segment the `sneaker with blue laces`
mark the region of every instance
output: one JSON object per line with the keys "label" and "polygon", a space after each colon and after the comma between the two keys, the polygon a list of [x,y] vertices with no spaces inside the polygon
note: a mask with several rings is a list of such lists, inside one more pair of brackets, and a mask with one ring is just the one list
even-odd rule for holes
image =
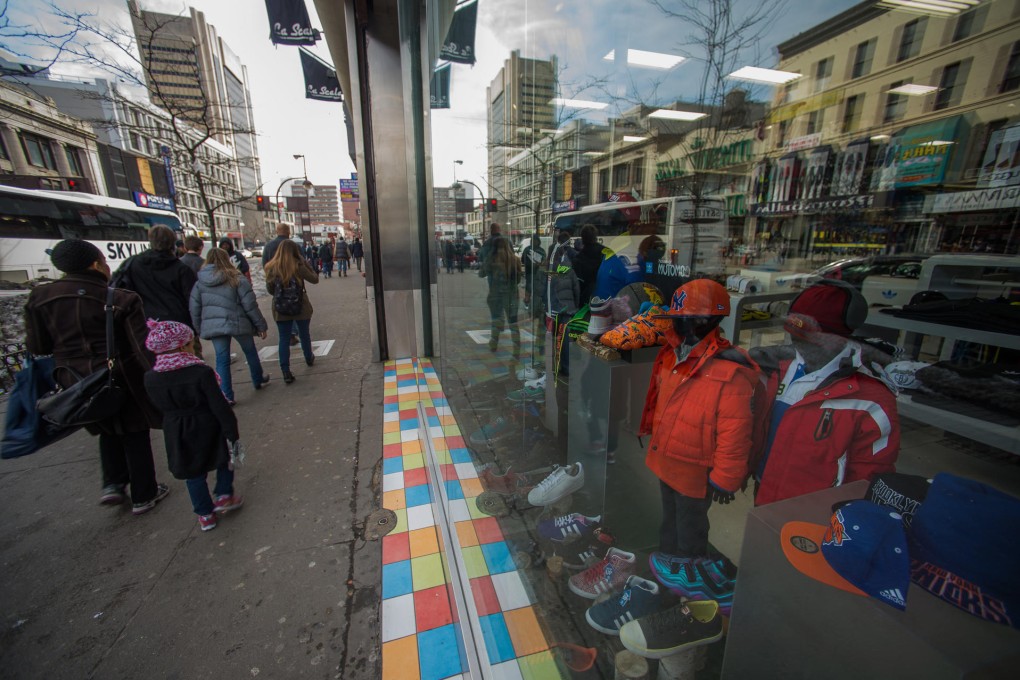
{"label": "sneaker with blue laces", "polygon": [[541,537],[556,542],[563,542],[590,537],[600,525],[601,516],[589,517],[579,513],[573,513],[538,522],[537,531]]}
{"label": "sneaker with blue laces", "polygon": [[649,564],[655,579],[672,592],[694,601],[714,600],[718,602],[719,608],[723,615],[728,616],[731,610],[737,573],[737,567],[724,556],[714,557],[682,558],[654,551],[649,558]]}
{"label": "sneaker with blue laces", "polygon": [[593,628],[608,635],[618,636],[621,627],[630,622],[655,612],[659,609],[660,600],[658,584],[632,574],[627,580],[623,592],[591,607],[585,612],[585,618]]}

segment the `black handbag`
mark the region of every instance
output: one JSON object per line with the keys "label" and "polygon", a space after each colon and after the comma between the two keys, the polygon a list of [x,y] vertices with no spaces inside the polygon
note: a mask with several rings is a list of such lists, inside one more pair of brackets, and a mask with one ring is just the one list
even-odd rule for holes
{"label": "black handbag", "polygon": [[[74,374],[79,380],[68,388],[59,388],[39,399],[36,405],[44,421],[61,428],[80,427],[108,419],[120,410],[124,399],[123,389],[115,384],[113,378],[115,359],[113,288],[109,288],[105,307],[106,321],[107,363],[105,367],[83,378]],[[73,372],[70,368],[60,367]]]}

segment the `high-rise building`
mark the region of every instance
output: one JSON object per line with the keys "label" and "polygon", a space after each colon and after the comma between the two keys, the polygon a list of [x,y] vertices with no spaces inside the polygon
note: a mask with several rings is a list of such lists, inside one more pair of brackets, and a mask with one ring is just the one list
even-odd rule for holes
{"label": "high-rise building", "polygon": [[[336,225],[341,222],[339,206],[339,196],[337,187],[333,185],[313,185],[311,195],[308,199],[309,207],[309,218],[312,226],[331,225]],[[302,182],[295,182],[291,184],[291,196],[298,197],[308,196]]]}

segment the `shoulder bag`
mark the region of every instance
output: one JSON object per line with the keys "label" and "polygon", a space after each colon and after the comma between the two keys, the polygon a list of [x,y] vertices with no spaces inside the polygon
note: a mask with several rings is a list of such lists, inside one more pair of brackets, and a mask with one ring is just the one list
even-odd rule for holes
{"label": "shoulder bag", "polygon": [[61,367],[75,375],[79,380],[68,388],[58,388],[38,400],[37,407],[43,419],[49,423],[62,428],[79,427],[108,419],[120,410],[124,399],[123,389],[115,384],[113,377],[115,361],[114,312],[113,300],[114,288],[108,288],[105,308],[106,318],[106,330],[107,362],[105,367],[83,378],[67,367]]}

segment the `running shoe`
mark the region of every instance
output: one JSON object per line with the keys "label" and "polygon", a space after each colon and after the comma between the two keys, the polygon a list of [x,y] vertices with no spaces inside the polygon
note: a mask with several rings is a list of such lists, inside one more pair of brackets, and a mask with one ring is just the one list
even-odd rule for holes
{"label": "running shoe", "polygon": [[520,389],[512,391],[507,394],[507,399],[516,402],[531,402],[544,403],[545,399],[545,389],[533,386],[530,387],[526,385]]}
{"label": "running shoe", "polygon": [[737,574],[737,567],[724,557],[680,558],[663,553],[655,552],[650,555],[649,564],[655,579],[661,584],[673,592],[689,599],[698,601],[717,600],[720,611],[727,617],[731,610]]}
{"label": "running shoe", "polygon": [[528,500],[532,505],[541,506],[551,505],[568,495],[584,487],[584,472],[582,464],[579,462],[572,465],[557,467],[533,489],[528,493]]}
{"label": "running shoe", "polygon": [[216,513],[223,514],[240,508],[243,504],[243,497],[233,494],[220,495],[216,497],[214,503],[214,509]]}
{"label": "running shoe", "polygon": [[597,527],[600,526],[601,515],[593,517],[589,517],[579,513],[573,513],[538,522],[537,531],[541,537],[556,542],[564,542],[589,538]]}
{"label": "running shoe", "polygon": [[635,569],[635,555],[612,547],[603,560],[584,571],[571,577],[568,582],[570,590],[581,597],[594,600],[603,593],[607,593],[622,587]]}
{"label": "running shoe", "polygon": [[483,426],[478,430],[470,434],[468,438],[470,443],[479,446],[485,445],[487,442],[495,440],[508,435],[512,432],[513,428],[511,420],[503,416],[499,416],[488,424]]}
{"label": "running shoe", "polygon": [[102,490],[100,500],[100,504],[109,505],[115,505],[122,504],[127,498],[125,491],[125,485],[115,484],[105,486]]}
{"label": "running shoe", "polygon": [[660,659],[694,647],[717,641],[722,637],[722,618],[719,606],[715,601],[689,601],[624,624],[620,629],[620,640],[626,649],[645,658]]}
{"label": "running shoe", "polygon": [[516,374],[517,381],[531,381],[543,376],[544,376],[544,371],[533,366],[528,366],[518,370]]}
{"label": "running shoe", "polygon": [[534,485],[534,481],[528,474],[515,472],[509,466],[503,475],[497,475],[489,468],[483,470],[480,476],[480,480],[487,490],[503,495],[511,495],[515,493],[529,491]]}
{"label": "running shoe", "polygon": [[133,504],[132,509],[132,513],[137,516],[147,513],[155,507],[157,503],[164,499],[170,493],[170,489],[166,484],[158,483],[155,496],[148,501]]}
{"label": "running shoe", "polygon": [[614,536],[598,527],[590,538],[559,545],[555,549],[556,555],[563,557],[563,568],[574,571],[586,570],[603,559],[615,542]]}
{"label": "running shoe", "polygon": [[217,516],[215,512],[205,515],[198,515],[198,522],[201,531],[205,532],[216,528],[217,524]]}
{"label": "running shoe", "polygon": [[546,385],[546,378],[544,374],[534,380],[524,381],[524,388],[540,389],[544,390]]}
{"label": "running shoe", "polygon": [[618,636],[620,628],[625,624],[653,613],[658,609],[660,600],[658,584],[632,574],[627,580],[625,587],[621,594],[594,605],[586,611],[585,618],[593,628],[608,635]]}

